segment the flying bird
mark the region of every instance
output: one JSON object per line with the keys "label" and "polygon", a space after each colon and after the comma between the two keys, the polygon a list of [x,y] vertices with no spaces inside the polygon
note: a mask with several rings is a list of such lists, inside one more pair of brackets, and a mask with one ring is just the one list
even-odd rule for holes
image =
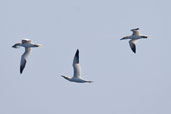
{"label": "flying bird", "polygon": [[134,29],[129,30],[133,32],[132,35],[128,36],[126,36],[120,39],[121,40],[130,39],[129,44],[133,52],[136,53],[136,41],[139,39],[145,38],[146,40],[148,37],[149,36],[140,35],[138,30],[140,29],[138,28]]}
{"label": "flying bird", "polygon": [[92,81],[85,80],[81,78],[80,64],[79,59],[79,51],[77,48],[77,50],[74,57],[73,64],[73,68],[74,72],[73,77],[66,76],[62,75],[61,76],[67,80],[72,82],[83,83],[91,83]]}
{"label": "flying bird", "polygon": [[25,49],[25,51],[21,57],[20,66],[20,73],[22,74],[23,71],[25,67],[27,60],[28,55],[30,54],[32,46],[33,47],[40,47],[40,44],[33,44],[31,40],[29,39],[24,39],[20,42],[22,43],[17,43],[12,46],[14,48],[24,47]]}

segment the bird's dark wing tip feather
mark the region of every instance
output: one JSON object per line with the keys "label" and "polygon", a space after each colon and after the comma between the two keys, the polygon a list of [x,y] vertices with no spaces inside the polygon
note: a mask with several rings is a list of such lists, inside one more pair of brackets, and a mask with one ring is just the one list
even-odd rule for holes
{"label": "bird's dark wing tip feather", "polygon": [[79,49],[77,49],[76,54],[79,54]]}
{"label": "bird's dark wing tip feather", "polygon": [[136,47],[134,43],[131,47],[132,50],[135,54],[136,52]]}
{"label": "bird's dark wing tip feather", "polygon": [[136,53],[136,50],[133,50],[134,53]]}
{"label": "bird's dark wing tip feather", "polygon": [[18,48],[16,44],[11,47],[13,48]]}
{"label": "bird's dark wing tip feather", "polygon": [[77,61],[78,64],[79,62],[79,51],[78,48],[75,54],[75,57]]}
{"label": "bird's dark wing tip feather", "polygon": [[20,65],[20,73],[21,75],[24,69],[26,64],[26,60],[24,60],[24,64]]}
{"label": "bird's dark wing tip feather", "polygon": [[75,56],[78,57],[79,57],[79,50],[77,49]]}

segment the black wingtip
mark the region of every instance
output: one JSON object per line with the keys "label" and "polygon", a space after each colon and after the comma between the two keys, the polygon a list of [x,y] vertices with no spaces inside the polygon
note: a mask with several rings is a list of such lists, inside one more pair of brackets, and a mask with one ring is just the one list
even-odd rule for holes
{"label": "black wingtip", "polygon": [[79,49],[77,49],[75,56],[79,57]]}
{"label": "black wingtip", "polygon": [[20,74],[22,74],[23,70],[24,69],[20,68]]}
{"label": "black wingtip", "polygon": [[132,50],[135,54],[136,52],[136,48],[132,48]]}
{"label": "black wingtip", "polygon": [[148,36],[142,36],[142,38],[148,38]]}
{"label": "black wingtip", "polygon": [[134,48],[131,48],[134,53],[136,53],[136,47],[132,47]]}
{"label": "black wingtip", "polygon": [[79,49],[77,49],[76,53],[79,53]]}
{"label": "black wingtip", "polygon": [[79,51],[78,48],[75,54],[75,57],[76,63],[79,63]]}
{"label": "black wingtip", "polygon": [[27,61],[24,59],[24,63],[21,65],[20,66],[20,73],[21,75],[25,67]]}
{"label": "black wingtip", "polygon": [[133,50],[134,53],[137,53],[135,52],[137,51]]}
{"label": "black wingtip", "polygon": [[24,69],[24,67],[22,65],[20,68],[20,74],[22,74]]}
{"label": "black wingtip", "polygon": [[136,52],[136,45],[134,44],[131,45],[130,43],[131,49],[135,54]]}
{"label": "black wingtip", "polygon": [[19,48],[15,45],[13,45],[12,48]]}

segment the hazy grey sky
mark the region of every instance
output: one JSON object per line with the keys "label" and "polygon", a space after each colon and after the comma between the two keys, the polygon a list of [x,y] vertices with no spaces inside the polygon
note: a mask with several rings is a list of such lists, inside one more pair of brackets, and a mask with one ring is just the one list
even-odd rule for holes
{"label": "hazy grey sky", "polygon": [[[170,51],[171,47],[171,39],[170,35],[171,17],[170,13],[171,9],[170,4],[170,0],[2,0],[0,3],[0,12],[1,16],[0,21],[1,40],[0,73],[0,114],[171,114],[171,66],[170,61],[171,55]],[[43,45],[42,47],[33,49],[26,66],[22,75],[20,75],[19,70],[20,59],[24,49],[14,49],[10,46],[24,38],[32,39],[34,43],[38,43]],[[62,74],[73,76],[72,62],[76,49],[80,49],[80,59],[83,78],[95,81],[91,84],[83,84],[71,83],[59,76]],[[135,54],[132,52],[127,41],[120,41],[121,37],[131,34],[130,29],[139,27],[142,34],[151,36],[151,38],[142,40],[137,43],[137,53]]]}

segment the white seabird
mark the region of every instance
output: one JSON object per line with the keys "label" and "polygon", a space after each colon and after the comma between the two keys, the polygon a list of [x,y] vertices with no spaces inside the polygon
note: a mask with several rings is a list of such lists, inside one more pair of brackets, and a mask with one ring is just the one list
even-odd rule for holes
{"label": "white seabird", "polygon": [[140,35],[138,30],[140,29],[138,28],[134,29],[131,29],[132,33],[133,31],[132,35],[128,36],[126,36],[120,39],[120,40],[129,39],[130,39],[129,43],[131,48],[134,53],[136,53],[136,42],[138,39],[147,38],[148,38],[148,36]]}
{"label": "white seabird", "polygon": [[31,51],[31,48],[34,47],[40,47],[40,44],[32,44],[32,41],[29,39],[24,39],[20,42],[22,43],[17,43],[12,46],[13,48],[24,47],[25,49],[25,51],[21,57],[20,68],[20,72],[22,75],[22,73],[24,69],[26,64],[26,60]]}
{"label": "white seabird", "polygon": [[87,83],[85,82],[90,83],[93,81],[89,81],[87,80],[81,79],[81,75],[80,77],[81,73],[80,70],[79,57],[79,51],[77,48],[77,50],[74,57],[73,64],[73,68],[74,72],[73,77],[66,76],[62,75],[61,76],[67,80],[72,82],[83,83]]}

